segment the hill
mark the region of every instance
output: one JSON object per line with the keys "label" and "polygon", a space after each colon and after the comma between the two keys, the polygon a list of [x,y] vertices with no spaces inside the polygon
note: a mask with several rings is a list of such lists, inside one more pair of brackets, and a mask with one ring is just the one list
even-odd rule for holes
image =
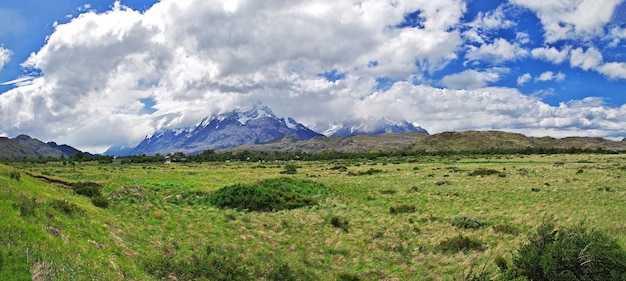
{"label": "hill", "polygon": [[428,136],[426,132],[410,132],[408,133],[387,133],[376,135],[357,135],[345,137],[328,137],[322,136],[303,141],[290,137],[284,138],[276,142],[253,145],[244,145],[229,149],[227,150],[243,150],[266,151],[298,152],[315,153],[330,152],[334,151],[338,152],[355,153],[409,149],[415,141]]}
{"label": "hill", "polygon": [[567,149],[571,148],[584,149],[595,149],[599,148],[619,151],[626,150],[626,141],[613,141],[601,138],[591,137],[568,137],[559,139],[550,137],[529,137],[522,134],[497,131],[466,131],[464,132],[444,132],[416,140],[412,148],[415,150],[436,151],[473,151],[495,149],[522,149],[527,148],[550,149]]}
{"label": "hill", "polygon": [[462,132],[446,132],[430,135],[425,132],[395,133],[389,133],[377,135],[361,135],[345,137],[316,137],[309,140],[302,141],[292,138],[285,138],[276,142],[260,144],[239,146],[228,150],[278,151],[289,152],[295,152],[318,153],[334,151],[352,153],[360,153],[401,150],[426,151],[430,152],[443,151],[476,151],[498,149],[522,149],[526,148],[543,149],[568,149],[572,148],[583,149],[601,149],[620,151],[626,150],[626,141],[613,141],[601,138],[589,137],[570,137],[559,139],[548,137],[529,137],[522,134],[498,131],[466,131]]}
{"label": "hill", "polygon": [[0,138],[0,158],[8,159],[29,158],[40,158],[54,157],[52,158],[68,157],[69,156],[62,151],[54,148],[39,140],[26,135],[21,135],[13,139],[6,138],[4,137]]}

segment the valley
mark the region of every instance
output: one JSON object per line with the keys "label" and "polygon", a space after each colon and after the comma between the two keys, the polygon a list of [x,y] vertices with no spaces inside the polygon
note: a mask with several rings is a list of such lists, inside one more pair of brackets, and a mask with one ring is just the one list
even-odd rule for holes
{"label": "valley", "polygon": [[[520,246],[526,243],[541,224],[553,216],[558,229],[583,224],[615,239],[622,249],[626,249],[626,224],[622,215],[626,213],[626,190],[622,184],[626,171],[625,154],[568,154],[534,155],[511,154],[507,155],[469,155],[382,157],[374,159],[341,159],[322,161],[247,161],[132,164],[85,162],[9,163],[0,166],[0,280],[89,280],[96,275],[101,280],[263,280],[463,280],[481,273],[494,278],[500,273],[493,259],[501,257],[510,262]],[[276,180],[284,184],[313,182],[320,192],[310,193],[312,205],[273,212],[259,212],[248,209],[218,208],[213,203],[213,195],[223,188],[241,184],[254,186],[265,180]],[[96,182],[100,196],[106,198],[106,206],[79,192],[71,183]],[[450,240],[467,237],[476,247],[449,248]],[[52,182],[32,177],[28,174],[59,180]]]}

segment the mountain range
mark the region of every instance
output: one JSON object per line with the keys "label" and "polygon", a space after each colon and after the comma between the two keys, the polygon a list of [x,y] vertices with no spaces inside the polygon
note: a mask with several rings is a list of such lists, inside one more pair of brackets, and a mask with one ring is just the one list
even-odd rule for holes
{"label": "mountain range", "polygon": [[[194,154],[210,149],[217,150],[244,150],[301,152],[314,153],[334,151],[353,153],[398,150],[451,151],[464,151],[498,149],[549,148],[574,148],[589,149],[599,148],[622,151],[626,149],[626,139],[619,141],[588,137],[572,137],[557,139],[550,137],[528,137],[522,134],[494,131],[445,132],[431,135],[424,129],[413,123],[382,118],[351,119],[334,123],[322,134],[315,132],[292,118],[279,118],[267,106],[257,105],[207,117],[194,127],[161,130],[145,137],[139,144],[133,147],[112,147],[103,154],[112,156],[165,154],[179,152]],[[21,135],[13,139],[0,136],[0,159],[63,157],[70,157],[82,151],[67,145],[59,145],[54,142],[45,143],[26,135]],[[92,154],[83,153],[88,156]]]}
{"label": "mountain range", "polygon": [[[195,127],[188,128],[166,129],[147,136],[134,148],[111,147],[105,154],[118,156],[123,155],[150,155],[180,152],[187,154],[196,154],[208,149],[219,150],[248,145],[255,145],[276,142],[286,138],[298,141],[306,141],[323,135],[310,129],[292,118],[282,118],[275,115],[269,107],[261,105],[255,105],[250,107],[242,108],[229,112],[206,117]],[[324,134],[334,137],[344,137],[356,135],[373,135],[385,133],[427,132],[422,128],[405,121],[395,121],[385,118],[369,118],[355,119],[333,124]]]}

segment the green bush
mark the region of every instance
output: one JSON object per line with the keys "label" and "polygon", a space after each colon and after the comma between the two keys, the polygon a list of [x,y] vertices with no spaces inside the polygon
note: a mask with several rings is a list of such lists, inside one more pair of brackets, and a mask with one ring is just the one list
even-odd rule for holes
{"label": "green bush", "polygon": [[471,229],[478,229],[484,226],[486,224],[485,223],[477,219],[471,218],[466,216],[462,216],[460,217],[456,217],[452,222],[452,226],[454,226],[458,228]]}
{"label": "green bush", "polygon": [[253,280],[246,267],[243,261],[235,255],[222,249],[207,246],[204,251],[200,251],[200,253],[195,253],[188,257],[177,257],[173,255],[168,255],[156,254],[145,259],[141,263],[146,272],[160,279],[168,278],[168,276],[173,276],[181,280],[195,280],[199,279],[216,280]]}
{"label": "green bush", "polygon": [[415,213],[416,211],[416,206],[414,205],[409,205],[404,204],[396,206],[392,206],[388,209],[390,210],[390,214],[395,215],[395,214],[410,213]]}
{"label": "green bush", "polygon": [[14,180],[19,181],[21,180],[21,173],[16,169],[15,169],[9,173],[9,178]]}
{"label": "green bush", "polygon": [[495,170],[491,169],[479,168],[468,174],[470,176],[484,176],[495,175],[501,177],[506,177],[506,174],[502,172]]}
{"label": "green bush", "polygon": [[337,216],[333,216],[331,219],[331,225],[337,228],[339,228],[341,229],[345,232],[349,232],[349,221],[345,218]]}
{"label": "green bush", "polygon": [[582,224],[572,227],[556,230],[554,220],[546,220],[538,227],[537,233],[529,238],[529,242],[520,248],[517,255],[513,259],[513,263],[516,267],[519,275],[524,276],[531,280],[626,280],[626,251],[619,246],[616,241],[597,231],[585,229]]}
{"label": "green bush", "polygon": [[341,272],[337,274],[337,281],[358,281],[362,280],[359,276],[353,273],[349,272]]}
{"label": "green bush", "polygon": [[493,226],[492,227],[493,231],[499,233],[507,234],[512,235],[518,235],[520,232],[520,230],[515,226],[508,224],[497,224]]}
{"label": "green bush", "polygon": [[71,215],[77,213],[83,214],[83,210],[73,203],[63,200],[58,199],[51,202],[50,201],[50,206],[55,209],[67,215]]}
{"label": "green bush", "polygon": [[22,194],[19,198],[19,202],[13,205],[16,208],[20,210],[20,216],[23,217],[27,217],[34,216],[36,213],[36,208],[38,207],[38,203],[37,203],[35,198],[28,197],[23,195]]}
{"label": "green bush", "polygon": [[284,170],[279,173],[283,174],[296,174],[297,172],[297,165],[293,163],[288,163],[284,165]]}
{"label": "green bush", "polygon": [[481,241],[459,234],[458,236],[450,238],[440,241],[440,242],[437,248],[443,252],[459,252],[461,251],[466,252],[472,250],[484,251],[484,245]]}
{"label": "green bush", "polygon": [[353,176],[358,176],[371,175],[384,172],[383,171],[383,170],[371,168],[365,171],[358,171],[357,173],[351,172],[353,171],[348,172],[348,175]]}
{"label": "green bush", "polygon": [[342,172],[347,172],[348,170],[349,169],[345,166],[341,165],[336,165],[332,167],[329,169],[334,170]]}
{"label": "green bush", "polygon": [[239,211],[250,211],[269,212],[293,209],[317,204],[316,198],[324,196],[328,193],[328,189],[322,185],[310,180],[289,178],[280,178],[278,179],[270,179],[252,184],[237,184],[225,187],[209,195],[208,200],[211,204],[219,208],[228,208],[235,209]]}
{"label": "green bush", "polygon": [[94,206],[102,208],[108,208],[109,204],[109,201],[105,197],[101,195],[98,195],[91,198],[91,201]]}
{"label": "green bush", "polygon": [[76,182],[71,185],[72,188],[75,193],[81,195],[86,196],[91,198],[96,196],[101,195],[101,185],[97,183],[93,182]]}
{"label": "green bush", "polygon": [[207,246],[202,248],[190,255],[182,255],[175,253],[165,255],[159,252],[147,255],[139,263],[147,273],[159,280],[231,280],[235,281],[242,280],[248,280],[303,281],[319,279],[305,271],[293,269],[288,263],[276,259],[272,257],[268,258],[263,264],[253,264],[240,256],[236,253],[225,248]]}

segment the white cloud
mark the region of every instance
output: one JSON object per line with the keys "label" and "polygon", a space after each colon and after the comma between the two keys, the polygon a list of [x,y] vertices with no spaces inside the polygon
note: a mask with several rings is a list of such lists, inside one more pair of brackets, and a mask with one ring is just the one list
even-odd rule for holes
{"label": "white cloud", "polygon": [[486,12],[479,12],[476,17],[473,21],[467,24],[470,27],[477,29],[487,30],[502,29],[506,29],[514,26],[516,24],[507,18],[504,12],[504,7],[505,6],[501,5],[494,10]]}
{"label": "white cloud", "polygon": [[563,81],[566,77],[566,75],[560,72],[555,74],[555,73],[551,71],[547,71],[542,73],[537,77],[534,79],[537,81],[553,81],[551,80],[559,81]]}
{"label": "white cloud", "polygon": [[541,21],[544,31],[544,38],[547,43],[552,43],[560,40],[577,38],[585,40],[604,35],[604,26],[609,23],[616,8],[623,0],[560,0],[556,1],[536,0],[511,0],[511,3],[527,8],[535,12]]}
{"label": "white cloud", "polygon": [[532,79],[532,77],[530,73],[525,73],[517,78],[517,85],[521,86],[525,84]]}
{"label": "white cloud", "polygon": [[500,75],[496,72],[479,72],[475,70],[470,69],[462,72],[448,75],[444,77],[441,81],[442,85],[454,89],[472,89],[484,87],[488,85],[488,83],[497,81],[500,79]]}
{"label": "white cloud", "polygon": [[534,48],[531,52],[533,58],[539,59],[551,62],[555,64],[559,64],[567,59],[571,48],[570,46],[566,46],[560,51],[554,47],[546,48],[548,47]]}
{"label": "white cloud", "polygon": [[598,67],[598,71],[612,79],[626,79],[626,63],[620,62],[609,62],[611,63],[606,63]]}
{"label": "white cloud", "polygon": [[[127,143],[138,142],[145,135],[158,128],[194,125],[204,116],[231,109],[237,104],[258,101],[274,106],[293,104],[319,104],[321,108],[344,106],[371,94],[378,76],[409,80],[418,71],[433,71],[440,69],[453,59],[462,41],[456,28],[465,10],[465,4],[457,0],[431,1],[363,1],[356,3],[329,0],[311,1],[234,1],[162,0],[142,14],[117,3],[112,10],[99,14],[93,11],[86,12],[66,24],[58,24],[44,46],[24,63],[24,67],[41,70],[43,76],[0,95],[0,126],[7,133],[31,133],[40,138],[75,144],[80,147],[102,147],[119,138]],[[403,22],[405,13],[418,11],[424,19],[422,28],[391,28]],[[314,122],[307,114],[309,110],[288,105],[274,110]],[[341,80],[330,83],[317,74],[334,69],[347,75]],[[140,100],[144,98],[154,99],[156,112],[146,115]],[[115,127],[114,138],[97,137],[93,132],[106,131],[105,126]]]}
{"label": "white cloud", "polygon": [[502,38],[497,38],[492,44],[483,44],[479,47],[470,46],[468,51],[466,54],[466,58],[470,60],[482,61],[488,61],[498,63],[517,60],[522,58],[528,56],[528,51],[523,48],[516,43],[511,43]]}
{"label": "white cloud", "polygon": [[[519,45],[525,37],[520,35],[516,43],[460,31],[459,27],[466,9],[464,1],[454,0],[339,1],[329,0],[307,1],[242,1],[162,0],[142,14],[119,5],[104,13],[87,12],[65,24],[57,24],[43,47],[22,65],[40,70],[44,75],[23,82],[0,96],[0,128],[4,135],[27,133],[44,140],[52,140],[99,152],[111,144],[134,144],[156,129],[194,125],[207,115],[229,110],[238,105],[259,101],[270,106],[279,116],[290,116],[320,131],[331,122],[348,117],[370,115],[386,115],[419,123],[432,132],[471,129],[497,129],[536,132],[541,130],[541,121],[556,132],[558,122],[566,132],[587,129],[598,134],[613,135],[623,132],[626,108],[612,109],[588,101],[554,107],[509,88],[484,88],[502,78],[507,69],[466,70],[443,78],[441,84],[456,89],[442,89],[399,81],[386,90],[378,90],[376,80],[382,76],[401,81],[415,81],[421,73],[437,71],[450,63],[462,50],[463,38],[474,38],[479,45],[468,50],[465,58],[474,63],[510,62],[529,56],[530,52]],[[593,48],[572,50],[570,62],[573,67],[599,70],[619,78],[624,66],[618,63],[603,64]],[[482,28],[510,27],[512,23],[496,12],[480,15]],[[405,13],[420,10],[423,28],[394,28],[404,20]],[[567,60],[559,57],[564,50],[554,52],[549,47],[534,56],[553,62]],[[346,74],[341,80],[329,81],[318,75],[333,70]],[[147,114],[141,99],[153,99],[155,112]],[[521,85],[533,79],[529,73],[517,78]],[[560,79],[553,72],[552,79]]]}
{"label": "white cloud", "polygon": [[578,67],[586,71],[592,69],[594,69],[602,63],[603,59],[602,55],[595,47],[590,47],[585,51],[581,48],[576,48],[571,51],[570,64],[573,67]]}
{"label": "white cloud", "polygon": [[365,99],[356,105],[363,111],[385,113],[398,115],[410,121],[417,121],[432,133],[473,129],[493,129],[518,132],[536,136],[550,135],[555,137],[574,136],[623,136],[623,129],[626,124],[626,106],[611,108],[605,106],[602,99],[593,97],[553,106],[541,102],[538,98],[524,95],[515,89],[505,88],[484,88],[465,90],[440,89],[401,82],[396,84],[386,92],[379,92]]}
{"label": "white cloud", "polygon": [[12,51],[1,46],[0,47],[0,69],[1,71],[5,64],[9,62],[12,54]]}

